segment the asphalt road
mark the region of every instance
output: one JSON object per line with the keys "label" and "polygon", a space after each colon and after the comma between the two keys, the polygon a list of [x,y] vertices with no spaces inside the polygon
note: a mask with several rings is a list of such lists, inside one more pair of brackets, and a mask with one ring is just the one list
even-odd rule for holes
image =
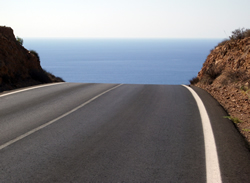
{"label": "asphalt road", "polygon": [[[131,85],[63,83],[5,95],[0,95],[0,182],[26,182],[134,182],[207,182],[206,158],[205,154],[206,148],[201,118],[197,104],[193,96],[186,87],[175,85]],[[209,95],[201,89],[193,88],[203,101],[210,119],[217,149],[220,172],[222,182],[250,182],[250,154],[246,143],[231,122],[223,117],[227,115],[220,105]]]}

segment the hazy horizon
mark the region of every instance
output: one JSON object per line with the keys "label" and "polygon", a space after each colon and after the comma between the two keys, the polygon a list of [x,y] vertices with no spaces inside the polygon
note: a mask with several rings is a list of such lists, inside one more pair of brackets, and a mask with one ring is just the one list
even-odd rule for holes
{"label": "hazy horizon", "polygon": [[30,0],[12,0],[1,2],[0,12],[1,22],[2,26],[12,27],[16,36],[24,38],[107,38],[123,38],[127,39],[136,38],[177,38],[186,39],[184,38],[221,39],[226,38],[231,35],[232,31],[238,28],[250,28],[250,13],[249,9],[250,5],[250,0],[205,0],[201,1],[193,0],[128,0],[124,1],[112,0],[52,0],[38,0],[34,1]]}

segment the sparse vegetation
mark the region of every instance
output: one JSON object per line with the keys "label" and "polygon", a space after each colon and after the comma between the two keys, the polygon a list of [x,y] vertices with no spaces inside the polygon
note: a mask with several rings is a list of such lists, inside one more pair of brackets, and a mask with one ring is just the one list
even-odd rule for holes
{"label": "sparse vegetation", "polygon": [[19,37],[16,37],[17,42],[21,45],[23,45],[23,39]]}
{"label": "sparse vegetation", "polygon": [[240,86],[242,87],[240,89],[245,92],[249,90],[248,87],[244,86]]}
{"label": "sparse vegetation", "polygon": [[199,82],[199,78],[198,77],[194,77],[190,80],[189,81],[191,85],[193,85]]}
{"label": "sparse vegetation", "polygon": [[40,58],[38,54],[35,50],[30,50],[30,53],[36,56],[39,62],[40,62]]}
{"label": "sparse vegetation", "polygon": [[240,28],[238,29],[237,29],[233,31],[231,36],[229,37],[231,41],[232,40],[236,40],[243,39],[247,37],[250,37],[250,29]]}
{"label": "sparse vegetation", "polygon": [[250,89],[246,86],[241,86],[240,88],[243,94],[248,96],[249,99],[250,97]]}
{"label": "sparse vegetation", "polygon": [[246,132],[250,132],[250,129],[241,129]]}
{"label": "sparse vegetation", "polygon": [[210,84],[208,85],[212,84],[215,79],[221,75],[224,68],[222,67],[216,67],[214,64],[213,66],[207,69],[204,75],[201,80],[202,83],[205,84]]}
{"label": "sparse vegetation", "polygon": [[[229,36],[229,39],[225,39],[219,43],[218,44],[215,48],[218,46],[222,46],[229,42],[238,40],[246,38],[246,37],[250,37],[250,29],[240,28],[238,29],[237,29],[233,31],[232,30],[232,34],[233,35]],[[214,51],[212,50],[214,49],[210,50],[210,52]]]}
{"label": "sparse vegetation", "polygon": [[243,122],[241,120],[236,117],[228,116],[226,116],[222,117],[230,120],[234,122],[235,124]]}
{"label": "sparse vegetation", "polygon": [[[221,75],[224,69],[224,67],[223,66],[219,67],[214,64],[204,72],[203,76],[199,79],[195,77],[190,80],[189,79],[190,84],[195,84],[199,82],[206,85],[211,85],[215,79]],[[225,71],[226,78],[221,82],[222,85],[226,85],[232,83],[239,82],[249,82],[250,84],[250,78],[249,74],[246,73],[246,71],[238,70],[234,71],[233,70],[229,71]],[[243,39],[247,37],[250,37],[250,29],[240,28],[233,31],[231,36],[229,36],[229,39],[225,39],[216,46],[215,48],[219,46],[222,46],[230,42],[237,40]],[[220,53],[222,56],[226,54],[227,52],[228,51],[224,51]],[[212,49],[211,52],[213,51]]]}
{"label": "sparse vegetation", "polygon": [[235,70],[237,71],[231,70],[229,70],[225,72],[226,76],[226,77],[222,82],[223,85],[230,84],[230,83],[243,82],[243,83],[246,82],[250,81],[250,77],[249,74],[247,74],[246,70]]}
{"label": "sparse vegetation", "polygon": [[202,68],[199,74],[199,81],[197,82],[194,78],[190,80],[190,84],[193,84],[205,90],[213,96],[224,108],[227,111],[228,115],[223,117],[232,121],[239,130],[246,138],[250,145],[250,129],[249,127],[250,123],[249,118],[250,112],[249,100],[250,102],[250,86],[249,53],[250,29],[243,29],[236,29],[229,38],[224,40],[217,45],[211,52],[204,63]]}

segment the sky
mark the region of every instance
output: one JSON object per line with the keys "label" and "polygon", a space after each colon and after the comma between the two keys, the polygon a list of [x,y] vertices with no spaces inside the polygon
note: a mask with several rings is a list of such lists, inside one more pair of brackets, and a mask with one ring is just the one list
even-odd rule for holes
{"label": "sky", "polygon": [[250,0],[1,0],[0,15],[0,25],[5,26],[12,27],[15,35],[24,38],[226,38],[231,35],[232,31],[238,28],[250,28]]}

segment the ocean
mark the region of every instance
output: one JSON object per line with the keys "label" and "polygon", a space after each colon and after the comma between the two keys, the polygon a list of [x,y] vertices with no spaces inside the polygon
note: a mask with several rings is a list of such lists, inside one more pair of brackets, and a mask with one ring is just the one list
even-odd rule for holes
{"label": "ocean", "polygon": [[197,75],[211,50],[222,40],[220,39],[44,39],[26,38],[24,41],[24,47],[29,50],[35,50],[39,55],[42,67],[53,74],[62,78],[67,82],[94,83],[113,83],[136,84],[189,84],[189,80]]}

